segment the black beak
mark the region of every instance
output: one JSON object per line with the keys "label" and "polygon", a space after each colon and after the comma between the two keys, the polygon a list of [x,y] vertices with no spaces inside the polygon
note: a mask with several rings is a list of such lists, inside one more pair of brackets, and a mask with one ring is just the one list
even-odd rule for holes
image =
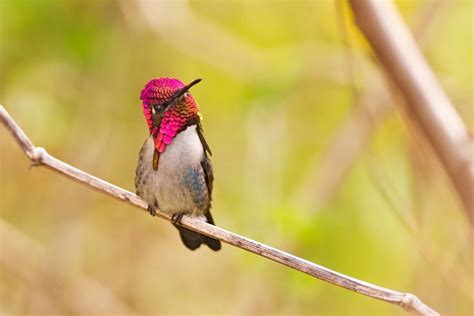
{"label": "black beak", "polygon": [[190,83],[185,86],[179,90],[175,98],[178,98],[188,91],[190,90],[190,88],[199,83],[203,79],[195,79]]}
{"label": "black beak", "polygon": [[191,87],[192,87],[201,81],[203,79],[195,79],[190,83],[186,85],[175,93],[175,94],[166,105],[165,111],[166,111],[175,104],[176,101],[183,95],[188,91],[189,91]]}

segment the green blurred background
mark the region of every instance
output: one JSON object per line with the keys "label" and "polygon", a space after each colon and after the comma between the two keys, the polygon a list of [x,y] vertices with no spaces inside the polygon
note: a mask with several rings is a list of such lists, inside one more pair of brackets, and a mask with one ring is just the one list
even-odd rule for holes
{"label": "green blurred background", "polygon": [[[192,92],[200,105],[206,137],[212,149],[215,174],[213,213],[219,226],[360,279],[400,291],[411,292],[445,315],[473,315],[473,241],[468,221],[447,176],[395,91],[387,84],[367,44],[354,25],[348,4],[330,1],[196,1],[158,2],[136,1],[36,1],[0,0],[0,101],[35,143],[65,162],[131,191],[138,152],[147,133],[138,95],[148,80],[161,76],[175,77],[187,82],[199,77],[204,79]],[[191,253],[182,245],[173,226],[42,168],[29,168],[29,162],[5,129],[0,127],[1,152],[0,314],[114,314],[353,315],[401,315],[400,308],[338,288],[226,244],[218,254],[203,248]],[[471,133],[473,129],[473,2],[467,1],[401,1],[396,4]]]}

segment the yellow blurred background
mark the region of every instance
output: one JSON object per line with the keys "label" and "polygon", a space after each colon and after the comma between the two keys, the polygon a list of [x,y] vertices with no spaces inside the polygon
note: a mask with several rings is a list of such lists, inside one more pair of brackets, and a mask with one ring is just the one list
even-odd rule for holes
{"label": "yellow blurred background", "polygon": [[[213,215],[219,226],[360,279],[399,291],[413,293],[444,315],[473,315],[473,240],[468,219],[443,168],[404,108],[402,99],[386,81],[366,42],[355,26],[347,4],[336,1],[129,1],[44,1],[0,0],[0,101],[35,143],[65,162],[131,191],[139,149],[148,134],[138,95],[147,81],[155,77],[175,77],[185,82],[204,78],[192,91],[202,110],[206,138],[212,148],[215,173]],[[44,168],[29,168],[29,161],[4,128],[0,127],[0,314],[96,314],[367,315],[402,315],[400,308],[352,293],[228,245],[216,254],[206,249],[186,250],[172,225],[64,178]],[[402,14],[469,130],[473,132],[473,3],[469,1],[412,1],[396,2]]]}

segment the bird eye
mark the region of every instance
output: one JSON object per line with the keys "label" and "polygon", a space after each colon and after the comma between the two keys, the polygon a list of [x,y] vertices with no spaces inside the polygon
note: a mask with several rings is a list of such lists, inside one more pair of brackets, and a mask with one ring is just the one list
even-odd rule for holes
{"label": "bird eye", "polygon": [[152,106],[152,114],[154,115],[156,113],[160,113],[164,111],[166,107],[166,104],[160,103],[158,103]]}

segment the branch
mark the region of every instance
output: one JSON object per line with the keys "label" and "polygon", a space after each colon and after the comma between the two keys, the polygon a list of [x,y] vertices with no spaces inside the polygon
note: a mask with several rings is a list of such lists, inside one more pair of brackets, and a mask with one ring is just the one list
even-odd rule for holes
{"label": "branch", "polygon": [[[345,22],[346,18],[339,0],[336,3],[337,14],[340,25],[342,41],[345,45],[343,49],[346,54],[344,58],[348,69],[346,85],[351,87],[353,100],[352,113],[339,127],[328,143],[329,144],[320,159],[315,159],[314,165],[307,170],[306,175],[295,191],[293,199],[298,200],[307,200],[315,211],[315,205],[324,205],[329,201],[363,151],[370,139],[384,119],[396,108],[391,105],[395,96],[394,85],[384,79],[371,67],[363,70],[370,73],[367,79],[362,81],[365,88],[361,88],[355,81],[354,68],[355,64],[364,66],[361,59],[354,59],[356,51],[353,50],[347,34],[349,26]],[[433,0],[422,4],[421,10],[417,12],[414,22],[413,34],[416,40],[422,42],[439,16],[440,9],[447,4],[441,0]],[[334,72],[334,66],[330,70]]]}
{"label": "branch", "polygon": [[[327,282],[361,294],[400,306],[406,310],[415,312],[419,315],[439,315],[438,313],[419,300],[415,295],[408,293],[402,293],[374,285],[342,274],[274,248],[207,223],[195,218],[184,216],[181,222],[182,226],[214,238],[269,259]],[[126,202],[147,212],[147,204],[136,195],[119,187],[91,175],[69,165],[48,154],[44,148],[34,146],[33,144],[4,108],[0,104],[0,121],[15,139],[19,145],[34,165],[44,166],[67,177],[121,201]],[[157,216],[170,221],[170,216],[157,210]]]}
{"label": "branch", "polygon": [[429,65],[420,51],[413,37],[391,1],[361,0],[349,0],[355,16],[356,23],[368,40],[382,64],[395,82],[407,100],[416,122],[421,128],[432,145],[442,163],[458,194],[472,225],[474,225],[474,200],[472,192],[474,188],[474,159],[472,155],[472,142],[463,122],[456,111],[453,105],[438,82]]}

